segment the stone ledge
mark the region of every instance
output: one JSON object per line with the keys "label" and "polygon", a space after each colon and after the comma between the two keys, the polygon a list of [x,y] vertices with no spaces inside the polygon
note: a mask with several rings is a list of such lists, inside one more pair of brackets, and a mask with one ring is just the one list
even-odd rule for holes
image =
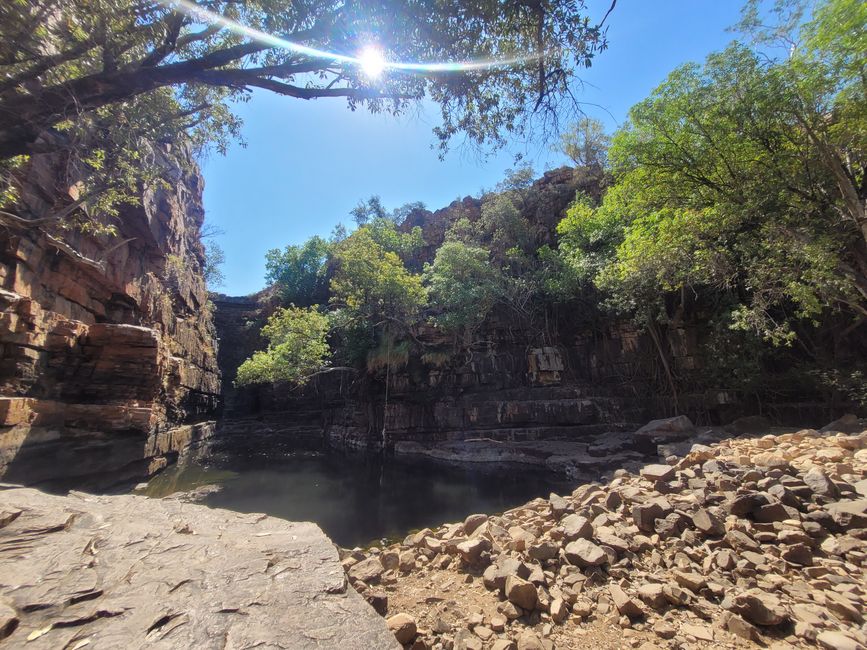
{"label": "stone ledge", "polygon": [[66,497],[51,496],[32,489],[15,488],[0,491],[0,567],[0,611],[16,619],[6,644],[35,650],[64,647],[125,647],[192,648],[254,647],[370,649],[399,648],[385,623],[348,585],[334,545],[315,524],[289,522],[259,514],[241,514],[184,503],[133,496],[93,496],[74,492]]}

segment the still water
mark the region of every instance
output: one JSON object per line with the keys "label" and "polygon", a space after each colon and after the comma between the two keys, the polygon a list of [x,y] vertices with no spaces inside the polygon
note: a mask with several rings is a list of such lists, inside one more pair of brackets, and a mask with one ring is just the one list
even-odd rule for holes
{"label": "still water", "polygon": [[221,485],[221,489],[204,497],[202,504],[243,512],[261,512],[290,520],[316,522],[339,546],[352,547],[383,538],[402,538],[411,530],[459,520],[474,512],[494,513],[503,511],[537,497],[547,497],[551,491],[569,492],[576,486],[545,473],[520,467],[500,467],[496,469],[458,468],[425,462],[401,462],[390,458],[384,463],[377,459],[302,452],[267,460],[261,457],[220,459],[192,462],[171,468],[150,481],[144,493],[156,497],[209,484]]}

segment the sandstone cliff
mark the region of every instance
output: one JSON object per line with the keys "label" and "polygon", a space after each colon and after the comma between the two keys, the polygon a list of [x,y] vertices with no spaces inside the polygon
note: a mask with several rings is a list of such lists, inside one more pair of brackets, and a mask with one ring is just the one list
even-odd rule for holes
{"label": "sandstone cliff", "polygon": [[[245,298],[217,297],[215,323],[226,353],[221,357],[227,400],[225,432],[243,444],[261,446],[263,435],[272,435],[269,446],[290,439],[316,440],[336,448],[408,450],[408,443],[442,443],[481,437],[503,441],[580,440],[605,432],[633,430],[649,419],[685,412],[698,424],[721,424],[741,416],[761,412],[780,422],[803,423],[823,421],[852,405],[834,405],[808,385],[791,381],[803,358],[796,349],[772,351],[772,363],[756,360],[760,385],[751,387],[735,372],[747,353],[741,339],[721,340],[707,316],[712,310],[691,295],[684,298],[686,306],[653,336],[599,308],[600,297],[589,292],[568,303],[551,303],[535,322],[517,323],[513,313],[493,313],[482,326],[472,347],[455,352],[455,347],[432,327],[418,327],[417,336],[427,345],[423,351],[413,348],[405,362],[389,369],[387,402],[385,370],[358,376],[332,374],[316,378],[303,392],[282,385],[231,389],[238,364],[263,344],[256,333],[274,307],[265,292]],[[554,229],[578,190],[593,193],[570,168],[549,171],[536,182],[522,211],[538,246],[555,243]],[[421,227],[426,245],[411,262],[415,269],[432,260],[449,227],[459,218],[479,219],[481,201],[469,197],[434,212],[413,210],[401,228]],[[679,388],[674,396],[668,372],[676,378]],[[847,355],[864,355],[865,351],[848,350]]]}
{"label": "sandstone cliff", "polygon": [[[113,223],[119,231],[115,237],[97,237],[74,232],[63,233],[65,241],[83,257],[101,261],[98,267],[59,247],[42,231],[0,230],[0,474],[6,480],[32,485],[64,478],[81,485],[98,478],[101,485],[152,473],[212,431],[208,418],[218,405],[220,379],[208,297],[202,274],[203,250],[199,237],[203,221],[202,178],[188,153],[178,150],[158,152],[166,183],[142,192],[140,205],[124,206]],[[35,203],[56,200],[50,162],[36,160],[32,166],[25,202]]]}

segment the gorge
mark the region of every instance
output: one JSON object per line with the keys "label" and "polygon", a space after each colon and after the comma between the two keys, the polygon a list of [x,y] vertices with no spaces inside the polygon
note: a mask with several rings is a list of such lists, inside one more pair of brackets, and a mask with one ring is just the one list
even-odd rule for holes
{"label": "gorge", "polygon": [[[0,4],[0,648],[319,648],[431,650],[730,650],[867,650],[867,96],[867,6],[857,0],[749,0],[730,30],[727,9],[631,5],[622,14],[631,38],[614,39],[617,1],[393,2],[306,0],[26,0]],[[621,105],[603,121],[589,115],[584,74],[609,54],[630,64],[605,71]],[[438,177],[421,164],[413,134],[433,108],[432,144],[449,173]],[[343,118],[263,109],[263,94],[307,107],[343,100]],[[253,294],[236,281],[264,258],[264,279]],[[217,175],[209,154],[235,160],[230,176]],[[253,138],[252,157],[240,157],[244,119]]]}

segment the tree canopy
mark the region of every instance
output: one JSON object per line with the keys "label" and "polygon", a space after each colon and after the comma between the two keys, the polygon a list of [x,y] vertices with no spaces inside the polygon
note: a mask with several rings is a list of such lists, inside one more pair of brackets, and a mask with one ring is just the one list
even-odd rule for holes
{"label": "tree canopy", "polygon": [[[703,65],[688,64],[676,69],[660,87],[631,110],[628,124],[616,134],[609,154],[616,180],[599,209],[577,204],[560,227],[565,256],[626,310],[642,310],[662,318],[659,297],[666,293],[710,287],[730,293],[735,302],[730,322],[777,343],[791,341],[793,320],[818,319],[824,309],[841,309],[867,316],[867,180],[865,176],[867,132],[865,69],[867,50],[863,27],[867,22],[867,8],[856,0],[829,0],[820,4],[807,24],[770,30],[777,38],[782,32],[791,45],[786,58],[774,58],[740,42],[708,57]],[[750,5],[743,24],[757,26]],[[768,36],[754,32],[756,44]]]}
{"label": "tree canopy", "polygon": [[236,382],[240,385],[284,381],[304,386],[312,374],[326,367],[330,349],[326,339],[330,326],[329,319],[314,306],[309,308],[278,308],[270,317],[261,332],[268,342],[267,349],[256,352],[238,368]]}
{"label": "tree canopy", "polygon": [[[436,133],[444,142],[461,131],[475,142],[502,140],[501,130],[523,130],[534,112],[555,110],[568,93],[576,67],[589,65],[594,55],[605,46],[604,31],[589,22],[582,0],[559,0],[550,3],[432,1],[274,0],[180,2],[97,0],[14,0],[4,3],[0,20],[0,157],[5,158],[51,147],[46,131],[80,115],[167,88],[173,91],[161,96],[163,118],[174,116],[192,124],[225,117],[226,99],[237,99],[255,87],[298,99],[345,98],[352,108],[364,106],[374,111],[401,112],[427,95],[442,107],[442,122]],[[477,67],[455,73],[441,69],[393,70],[379,79],[370,79],[351,58],[368,46],[380,47],[385,61],[427,63],[516,59],[512,65]]]}

